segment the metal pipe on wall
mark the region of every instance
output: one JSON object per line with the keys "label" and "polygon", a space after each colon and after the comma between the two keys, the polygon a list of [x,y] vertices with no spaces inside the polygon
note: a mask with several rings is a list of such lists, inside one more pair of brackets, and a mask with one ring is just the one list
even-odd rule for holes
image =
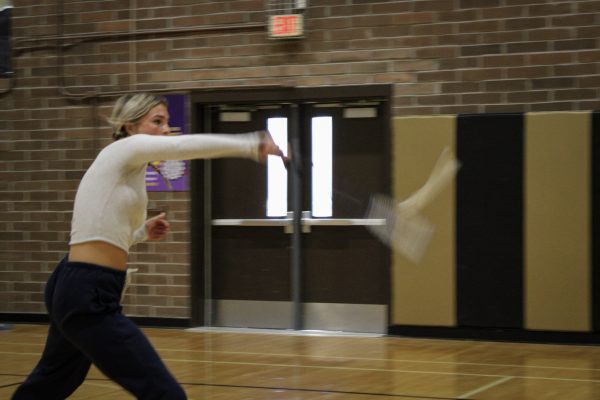
{"label": "metal pipe on wall", "polygon": [[[212,25],[199,27],[164,29],[135,30],[124,32],[99,32],[64,35],[64,0],[57,0],[56,5],[57,10],[56,27],[57,34],[49,36],[15,39],[14,54],[17,55],[31,51],[47,49],[56,49],[58,89],[61,95],[70,98],[84,100],[96,97],[113,97],[136,92],[138,90],[122,90],[103,92],[93,91],[82,93],[75,93],[70,91],[65,84],[63,51],[68,48],[72,48],[78,45],[89,42],[132,38],[136,40],[142,37],[163,36],[189,34],[233,32],[242,32],[266,29],[266,23],[256,23],[221,25]],[[8,88],[0,93],[4,94],[10,92],[15,86],[14,77],[11,77]],[[152,89],[151,92],[173,92],[172,87],[162,89]],[[21,47],[18,46],[25,43],[34,43],[38,45]]]}
{"label": "metal pipe on wall", "polygon": [[290,257],[291,271],[291,295],[293,311],[292,313],[293,317],[292,325],[294,330],[302,330],[304,327],[304,312],[302,300],[302,266],[303,262],[302,253],[302,224],[301,220],[302,216],[302,178],[300,144],[300,123],[299,108],[297,104],[292,104],[291,110],[290,129],[291,156],[292,160],[291,177],[292,190],[293,228],[291,239],[291,253]]}

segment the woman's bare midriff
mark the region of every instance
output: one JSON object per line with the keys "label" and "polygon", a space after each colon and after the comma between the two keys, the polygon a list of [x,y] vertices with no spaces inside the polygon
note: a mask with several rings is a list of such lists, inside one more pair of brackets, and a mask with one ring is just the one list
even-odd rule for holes
{"label": "woman's bare midriff", "polygon": [[84,262],[108,267],[123,271],[127,270],[127,252],[109,243],[100,241],[91,241],[70,246],[69,257],[69,262]]}

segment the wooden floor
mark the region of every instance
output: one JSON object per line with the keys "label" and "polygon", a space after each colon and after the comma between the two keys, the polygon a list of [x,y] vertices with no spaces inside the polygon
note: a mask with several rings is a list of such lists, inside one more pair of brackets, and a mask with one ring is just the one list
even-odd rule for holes
{"label": "wooden floor", "polygon": [[[257,399],[325,399],[329,400],[426,399],[596,400],[600,398],[600,346],[553,345],[412,339],[396,337],[351,337],[215,332],[195,332],[172,329],[144,329],[168,366],[185,389],[190,399]],[[46,336],[46,327],[42,325],[15,325],[12,330],[0,331],[0,399],[8,399],[37,362]],[[70,399],[130,399],[134,398],[93,368],[85,382]]]}

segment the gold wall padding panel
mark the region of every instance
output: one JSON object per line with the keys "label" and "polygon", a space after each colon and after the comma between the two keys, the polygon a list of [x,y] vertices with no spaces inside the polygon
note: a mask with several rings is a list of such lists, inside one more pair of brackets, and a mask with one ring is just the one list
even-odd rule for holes
{"label": "gold wall padding panel", "polygon": [[[454,180],[423,210],[423,214],[436,227],[429,246],[420,262],[416,264],[397,252],[392,255],[392,325],[452,326],[456,326],[455,298],[455,242],[455,182]],[[440,116],[438,117],[401,117],[393,119],[393,147],[392,176],[393,194],[397,201],[404,199],[421,187],[427,179],[442,150],[448,145],[456,155],[455,142],[455,116]]]}
{"label": "gold wall padding panel", "polygon": [[524,218],[525,240],[525,328],[539,330],[576,331],[589,331],[591,327],[591,275],[590,252],[591,185],[590,168],[591,122],[589,113],[555,113],[528,113],[525,121],[525,207]]}

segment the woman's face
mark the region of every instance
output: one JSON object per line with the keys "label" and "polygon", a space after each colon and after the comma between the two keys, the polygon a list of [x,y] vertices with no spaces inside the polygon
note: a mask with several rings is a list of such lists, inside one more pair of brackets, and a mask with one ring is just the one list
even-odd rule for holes
{"label": "woman's face", "polygon": [[165,105],[159,104],[153,108],[135,125],[131,125],[127,127],[127,130],[130,135],[140,133],[152,135],[166,135],[171,131],[168,124],[169,120],[169,114]]}

